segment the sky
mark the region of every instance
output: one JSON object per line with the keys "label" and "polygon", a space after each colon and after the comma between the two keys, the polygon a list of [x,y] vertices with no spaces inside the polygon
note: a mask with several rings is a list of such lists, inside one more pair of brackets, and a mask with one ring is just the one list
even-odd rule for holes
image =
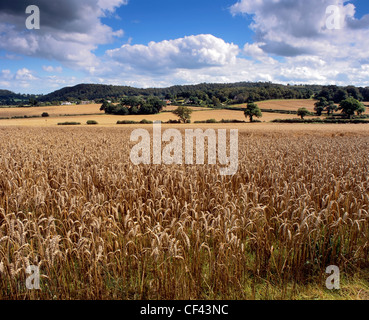
{"label": "sky", "polygon": [[[369,86],[369,0],[344,1],[340,0],[136,0],[62,0],[58,1],[42,0],[0,0],[0,88],[22,93],[45,94],[64,87],[84,83],[95,83],[132,86],[141,88],[203,83],[230,83],[242,81],[299,84],[324,84]],[[28,5],[36,5],[40,12],[40,29],[28,29],[25,21],[34,17],[33,12],[25,13]]]}

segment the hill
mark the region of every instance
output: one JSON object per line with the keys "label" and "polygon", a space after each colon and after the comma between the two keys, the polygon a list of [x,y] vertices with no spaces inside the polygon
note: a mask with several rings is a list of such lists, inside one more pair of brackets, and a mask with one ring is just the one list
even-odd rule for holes
{"label": "hill", "polygon": [[80,84],[73,87],[67,87],[43,96],[38,99],[41,101],[65,101],[109,99],[113,100],[126,96],[156,96],[167,99],[180,98],[187,99],[192,98],[196,98],[202,101],[210,101],[213,99],[218,99],[222,102],[233,100],[238,103],[243,103],[252,100],[256,101],[274,99],[304,99],[309,98],[320,91],[323,87],[314,85],[288,86],[278,84],[257,82],[259,83],[243,82],[238,83],[210,84],[205,83],[194,85],[179,85],[166,88],[151,88],[143,89],[125,86],[119,86],[96,84]]}
{"label": "hill", "polygon": [[7,90],[1,90],[0,88],[0,105],[15,105],[25,103],[27,102],[28,104],[29,99],[36,97],[33,95],[21,94],[17,94],[11,91]]}
{"label": "hill", "polygon": [[139,95],[143,94],[143,90],[125,86],[102,85],[98,84],[80,84],[73,87],[66,87],[48,94],[40,98],[41,101],[57,101],[80,100],[91,100],[112,98],[116,98],[127,95]]}
{"label": "hill", "polygon": [[90,101],[94,100],[99,103],[103,100],[111,100],[118,103],[121,98],[128,96],[155,96],[180,103],[184,102],[189,105],[218,106],[222,104],[237,105],[252,102],[281,99],[296,99],[325,98],[333,101],[337,103],[349,96],[353,96],[355,99],[369,101],[369,88],[356,87],[352,86],[342,87],[331,85],[332,86],[310,85],[285,85],[268,82],[239,82],[235,83],[203,83],[195,85],[178,85],[165,88],[149,88],[145,89],[126,86],[119,86],[99,84],[81,84],[71,87],[66,87],[45,95],[31,95],[19,94],[6,90],[0,90],[0,105],[19,105],[23,104],[40,105],[45,105],[56,104],[61,101]]}

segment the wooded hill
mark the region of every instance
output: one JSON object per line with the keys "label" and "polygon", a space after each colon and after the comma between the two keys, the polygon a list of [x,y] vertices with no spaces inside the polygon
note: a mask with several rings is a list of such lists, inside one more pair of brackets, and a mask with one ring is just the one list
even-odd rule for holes
{"label": "wooded hill", "polygon": [[17,94],[11,91],[7,90],[0,90],[0,105],[15,105],[25,103],[29,103],[29,100],[34,97],[36,97],[34,95],[24,94]]}
{"label": "wooded hill", "polygon": [[28,95],[16,94],[7,90],[0,90],[0,105],[13,105],[28,104],[32,105],[51,104],[62,101],[69,101],[73,102],[94,100],[99,103],[105,100],[110,100],[114,102],[118,102],[124,97],[142,96],[144,98],[153,96],[174,101],[186,100],[189,104],[197,105],[240,104],[275,99],[304,99],[324,97],[337,103],[346,97],[350,96],[362,101],[369,101],[369,88],[349,86],[343,87],[334,86],[306,85],[285,85],[261,82],[254,83],[250,82],[215,84],[205,83],[194,85],[178,85],[166,88],[151,88],[143,89],[126,86],[119,86],[96,84],[81,84],[71,87],[66,87],[45,95]]}
{"label": "wooded hill", "polygon": [[210,99],[217,98],[223,103],[230,99],[236,102],[243,103],[248,100],[258,101],[272,99],[297,99],[310,98],[314,93],[318,93],[322,88],[321,86],[287,86],[269,83],[258,83],[240,82],[242,83],[224,84],[206,84],[174,86],[166,88],[154,88],[142,89],[124,86],[101,85],[95,84],[82,84],[72,87],[67,87],[39,98],[40,101],[54,101],[87,100],[108,99],[112,100],[126,96],[156,96],[165,99],[175,99],[179,98],[188,99],[193,97],[203,101]]}

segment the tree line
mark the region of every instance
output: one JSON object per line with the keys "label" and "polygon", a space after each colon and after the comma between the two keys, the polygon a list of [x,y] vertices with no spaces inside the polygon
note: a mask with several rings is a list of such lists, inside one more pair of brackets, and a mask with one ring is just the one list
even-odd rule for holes
{"label": "tree line", "polygon": [[[360,116],[367,110],[363,103],[352,97],[348,97],[340,102],[337,107],[333,102],[333,107],[331,103],[327,103],[324,109],[320,112],[319,116],[321,116],[323,111],[327,111],[329,116],[330,116],[333,108],[336,111],[341,111],[341,115],[347,119],[351,119],[356,114]],[[250,102],[244,110],[244,114],[246,118],[249,118],[250,122],[255,122],[255,118],[262,118],[262,112],[256,103]],[[192,112],[194,112],[189,108],[184,106],[180,106],[175,110],[171,112],[176,115],[177,115],[182,123],[186,123],[190,122]],[[310,116],[314,114],[305,108],[300,108],[297,110],[297,114],[303,121],[306,116]],[[320,106],[322,101],[326,102],[326,98],[321,98],[321,100],[315,104]]]}
{"label": "tree line", "polygon": [[323,98],[328,101],[332,101],[335,103],[339,103],[347,98],[351,97],[359,101],[369,101],[369,87],[359,87],[351,86],[341,87],[333,85],[325,86],[316,94],[315,98],[319,100],[319,99]]}
{"label": "tree line", "polygon": [[359,101],[369,101],[369,87],[358,87],[350,86],[342,87],[334,86],[306,85],[286,85],[276,84],[269,82],[240,82],[228,84],[214,84],[204,83],[196,85],[179,85],[166,88],[151,88],[143,89],[126,86],[120,86],[93,84],[82,84],[72,87],[63,88],[46,95],[21,95],[5,90],[0,90],[0,104],[5,105],[19,105],[26,104],[30,106],[59,105],[61,101],[66,101],[78,103],[82,101],[89,101],[93,100],[98,103],[102,103],[106,100],[116,103],[120,103],[122,99],[129,97],[140,97],[145,100],[151,97],[156,97],[162,100],[168,100],[183,105],[205,106],[217,108],[226,105],[233,105],[256,102],[265,100],[282,99],[306,99],[315,98],[319,100],[324,98],[329,102],[339,103],[347,98],[352,97]]}
{"label": "tree line", "polygon": [[322,88],[319,86],[287,86],[269,83],[254,83],[243,82],[232,84],[202,84],[196,85],[174,86],[167,88],[153,88],[143,89],[120,86],[92,85],[80,85],[70,88],[64,88],[48,95],[40,97],[40,101],[75,101],[79,99],[100,101],[105,99],[114,102],[120,102],[120,99],[127,97],[140,96],[146,98],[154,96],[164,100],[174,101],[189,105],[198,105],[218,107],[222,104],[226,104],[230,105],[258,101],[274,99],[309,99]]}
{"label": "tree line", "polygon": [[135,97],[126,97],[122,99],[119,104],[112,103],[105,100],[102,105],[100,109],[104,111],[108,114],[121,115],[137,115],[141,114],[143,115],[156,114],[161,112],[166,103],[157,97],[151,96],[146,99],[142,97],[138,97],[134,96]]}
{"label": "tree line", "polygon": [[77,99],[86,100],[96,100],[103,99],[116,101],[124,97],[141,96],[146,97],[155,96],[162,99],[173,100],[185,100],[190,104],[211,104],[215,105],[217,102],[233,104],[236,103],[244,103],[252,100],[256,101],[274,99],[302,99],[309,98],[320,91],[322,87],[313,85],[288,86],[277,84],[260,82],[256,83],[248,82],[240,82],[229,84],[212,84],[204,83],[196,85],[179,85],[166,88],[151,88],[143,89],[125,86],[119,86],[92,84],[82,84],[72,87],[67,87],[43,96],[38,99],[42,102],[49,101],[76,101]]}

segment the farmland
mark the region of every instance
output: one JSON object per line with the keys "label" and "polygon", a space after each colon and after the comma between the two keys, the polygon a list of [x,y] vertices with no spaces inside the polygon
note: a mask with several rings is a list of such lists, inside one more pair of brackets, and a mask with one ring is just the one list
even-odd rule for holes
{"label": "farmland", "polygon": [[[0,10],[0,299],[14,311],[24,311],[28,318],[32,311],[27,307],[14,309],[15,301],[91,301],[89,308],[80,308],[84,318],[101,310],[106,318],[117,307],[118,315],[128,319],[227,318],[251,317],[253,305],[258,316],[291,312],[290,301],[303,301],[302,314],[324,317],[316,308],[307,306],[306,300],[369,300],[369,57],[369,1],[238,0],[200,1],[139,1],[117,0],[49,1],[1,1]],[[342,310],[329,305],[326,310],[329,319]],[[101,301],[111,301],[109,307],[100,306]],[[66,307],[56,312],[74,313]]]}
{"label": "farmland", "polygon": [[[131,144],[129,137],[133,129],[144,127],[151,131],[151,124],[117,125],[120,120],[139,122],[143,119],[166,122],[177,118],[172,112],[176,106],[168,106],[158,115],[105,115],[98,104],[86,105],[0,109],[0,119],[0,126],[0,299],[286,299],[369,299],[368,271],[369,203],[368,157],[369,145],[368,125],[275,124],[269,122],[275,119],[294,119],[297,115],[264,112],[260,123],[195,124],[209,119],[246,121],[242,110],[246,105],[235,106],[241,110],[230,110],[192,107],[191,125],[163,124],[163,128],[239,129],[239,167],[236,175],[229,177],[219,176],[219,165],[146,165],[134,166],[129,158]],[[302,106],[313,112],[314,100],[276,100],[257,103],[261,109],[295,111]],[[342,274],[342,290],[331,292],[325,288],[325,268],[330,265],[338,265]],[[30,265],[40,266],[42,290],[30,291],[25,288],[26,268]],[[76,127],[57,127],[62,122],[82,123]],[[92,119],[99,124],[89,128],[86,123]],[[50,117],[42,118],[42,112],[47,112]]]}
{"label": "farmland", "polygon": [[75,115],[88,114],[104,114],[104,112],[99,110],[101,105],[95,104],[88,105],[66,105],[60,106],[38,107],[31,107],[21,108],[17,107],[7,108],[0,108],[0,118],[9,117],[7,118],[16,117],[21,117],[26,115],[31,117],[32,116],[40,116],[43,112],[47,112],[51,116]]}
{"label": "farmland", "polygon": [[[257,105],[258,105],[260,109],[272,109],[277,110],[296,111],[300,108],[306,108],[309,112],[314,112],[314,105],[316,101],[311,99],[302,100],[300,99],[293,99],[289,100],[273,100],[258,102]],[[245,108],[247,104],[242,104],[240,105],[236,105],[236,107]]]}
{"label": "farmland", "polygon": [[[131,127],[78,127],[74,128],[0,127],[0,299],[332,299],[368,299],[369,233],[369,200],[368,159],[369,137],[367,125],[281,125],[262,123],[249,126],[240,125],[239,152],[239,172],[233,177],[219,176],[218,165],[169,166],[147,165],[134,166],[129,159]],[[330,265],[338,265],[342,274],[341,291],[330,292],[325,288],[325,268]],[[28,265],[40,266],[41,290],[26,290],[24,286],[26,275],[24,271]],[[235,125],[222,125],[224,129]]]}
{"label": "farmland", "polygon": [[[70,121],[84,124],[89,120],[96,120],[101,126],[115,126],[117,121],[124,120],[129,120],[139,122],[144,118],[151,121],[160,120],[164,122],[177,119],[177,117],[171,113],[176,107],[172,106],[165,107],[162,113],[154,115],[133,115],[125,116],[107,115],[100,111],[100,104],[94,104],[92,105],[56,106],[48,107],[12,108],[0,108],[0,122],[0,126],[56,126],[57,123]],[[205,121],[209,119],[214,119],[221,122],[221,119],[246,121],[246,119],[242,111],[232,110],[222,110],[199,107],[191,107],[193,111],[191,122],[200,121]],[[261,102],[259,107],[270,109],[295,111],[302,106],[309,106],[311,110],[314,104],[314,100],[285,100],[284,102],[277,100],[275,101]],[[262,121],[267,122],[277,119],[291,119],[296,118],[296,115],[289,114],[267,113],[263,113]],[[50,117],[44,118],[40,117],[43,112],[48,113]],[[16,119],[1,119],[2,118],[11,118],[16,116]],[[245,107],[245,104],[238,107]],[[39,117],[31,118],[35,116]]]}

